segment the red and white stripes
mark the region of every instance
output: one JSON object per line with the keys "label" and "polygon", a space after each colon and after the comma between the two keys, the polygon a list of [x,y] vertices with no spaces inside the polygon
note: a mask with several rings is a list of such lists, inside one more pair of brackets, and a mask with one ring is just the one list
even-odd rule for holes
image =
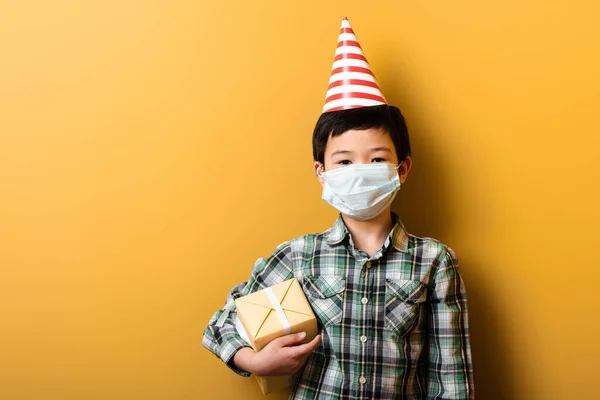
{"label": "red and white stripes", "polygon": [[342,23],[327,93],[323,112],[327,112],[348,109],[380,105],[387,103],[372,72],[347,18],[343,18]]}

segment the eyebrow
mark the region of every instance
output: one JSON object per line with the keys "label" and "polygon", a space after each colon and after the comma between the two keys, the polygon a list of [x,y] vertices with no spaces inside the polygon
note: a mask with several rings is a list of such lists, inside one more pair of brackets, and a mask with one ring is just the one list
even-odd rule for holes
{"label": "eyebrow", "polygon": [[346,150],[338,150],[334,152],[333,152],[331,156],[333,156],[337,154],[349,154],[353,152]]}
{"label": "eyebrow", "polygon": [[382,146],[378,147],[376,147],[371,149],[371,152],[380,151],[386,151],[391,153],[391,151],[388,147]]}
{"label": "eyebrow", "polygon": [[[388,148],[384,146],[379,146],[381,147],[375,147],[370,149],[371,152],[384,151],[386,151],[391,153],[391,150]],[[338,151],[333,152],[331,156],[333,156],[339,154],[350,154],[354,152],[347,150],[336,150]]]}

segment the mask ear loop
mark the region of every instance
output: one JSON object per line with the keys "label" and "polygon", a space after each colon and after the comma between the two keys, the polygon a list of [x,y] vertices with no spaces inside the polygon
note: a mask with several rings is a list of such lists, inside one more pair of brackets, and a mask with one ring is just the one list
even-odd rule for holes
{"label": "mask ear loop", "polygon": [[[396,170],[399,178],[400,178],[399,173],[399,168],[401,167],[403,162],[400,162],[398,166],[395,167]],[[398,190],[400,191],[402,187],[402,184],[399,184],[399,186]]]}

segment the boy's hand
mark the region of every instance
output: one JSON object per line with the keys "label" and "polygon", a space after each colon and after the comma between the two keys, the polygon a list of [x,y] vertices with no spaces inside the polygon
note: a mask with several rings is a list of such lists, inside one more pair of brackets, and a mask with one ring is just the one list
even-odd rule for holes
{"label": "boy's hand", "polygon": [[252,374],[260,376],[271,376],[292,375],[301,370],[310,355],[320,343],[321,336],[317,335],[311,342],[304,344],[300,344],[305,336],[305,332],[297,334],[292,334],[281,337],[274,340],[264,347],[260,352],[254,353],[249,362]]}

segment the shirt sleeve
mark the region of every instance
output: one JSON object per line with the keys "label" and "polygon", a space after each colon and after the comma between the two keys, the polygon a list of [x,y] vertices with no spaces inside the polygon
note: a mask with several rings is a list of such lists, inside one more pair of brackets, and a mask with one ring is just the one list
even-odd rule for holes
{"label": "shirt sleeve", "polygon": [[429,314],[428,329],[429,356],[428,371],[428,394],[427,399],[443,400],[467,400],[474,399],[474,386],[468,323],[467,299],[465,286],[459,272],[457,259],[451,249],[444,247],[438,259],[438,264],[432,280],[433,289],[430,298],[431,309]]}
{"label": "shirt sleeve", "polygon": [[[235,328],[235,299],[284,281],[294,277],[291,256],[291,246],[289,241],[278,246],[269,258],[259,258],[255,263],[248,281],[237,285],[229,292],[224,307],[212,316],[204,332],[202,345],[225,362],[228,367],[241,376],[250,376],[249,372],[237,368],[233,362],[234,356],[242,347],[252,347],[240,337]],[[228,313],[228,315],[221,317],[223,313]],[[216,323],[221,318],[222,323]],[[232,307],[231,312],[227,310]]]}

